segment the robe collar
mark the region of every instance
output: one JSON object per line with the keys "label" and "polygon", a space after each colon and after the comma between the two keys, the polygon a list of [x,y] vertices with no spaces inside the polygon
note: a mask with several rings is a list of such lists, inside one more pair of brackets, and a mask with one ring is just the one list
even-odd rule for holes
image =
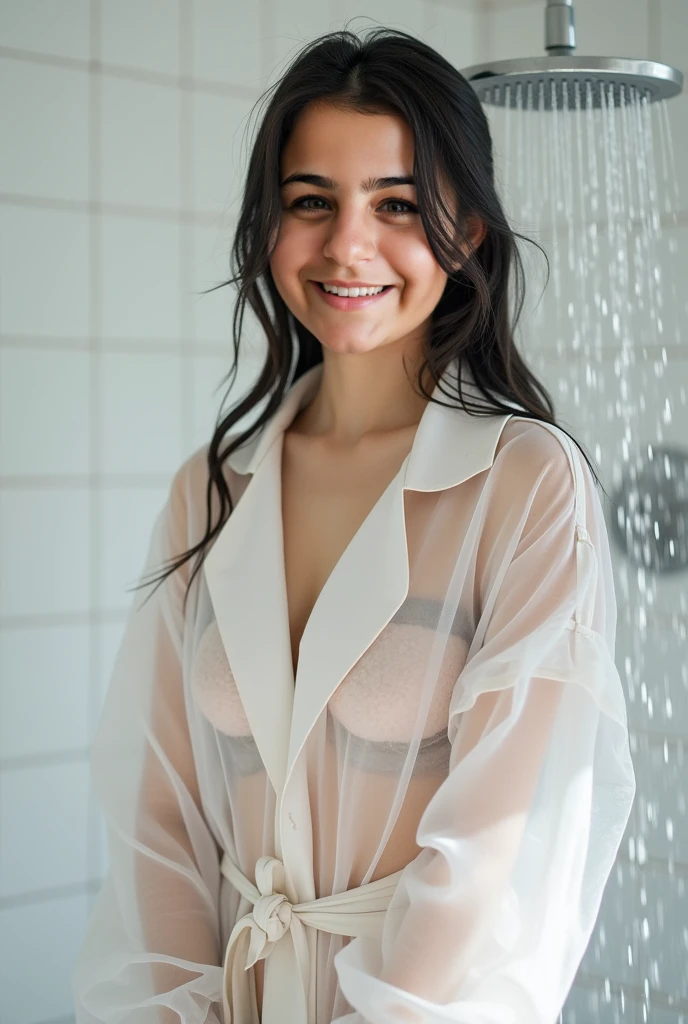
{"label": "robe collar", "polygon": [[[284,560],[281,494],[282,443],[285,430],[318,389],[323,363],[308,370],[289,388],[276,412],[248,441],[225,460],[234,472],[252,477],[203,562],[207,585],[225,651],[256,743],[276,793],[280,798],[308,735],[335,689],[394,615],[408,594],[409,572],[403,491],[438,491],[458,485],[491,466],[501,432],[513,413],[472,416],[461,409],[427,403],[406,459],[345,550],[319,594],[302,635],[295,680],[292,665]],[[477,401],[482,398],[466,365],[461,370],[466,396]],[[454,395],[458,363],[452,362],[441,377]],[[448,401],[437,384],[432,397]]]}
{"label": "robe collar", "polygon": [[[498,438],[509,414],[475,417],[458,408],[447,409],[430,401],[422,414],[408,458],[404,476],[404,489],[424,491],[442,490],[462,482],[491,465]],[[306,371],[286,392],[281,404],[267,423],[225,460],[225,464],[241,475],[254,474],[275,440],[286,431],[299,412],[311,399],[319,387],[323,368],[322,362]],[[485,402],[477,387],[469,367],[464,364],[461,368],[462,392],[473,402]],[[455,394],[458,362],[453,360],[440,378],[445,390]],[[442,402],[448,402],[438,384],[433,390],[432,397]],[[522,407],[500,398],[503,404],[512,405],[515,411],[522,411]]]}

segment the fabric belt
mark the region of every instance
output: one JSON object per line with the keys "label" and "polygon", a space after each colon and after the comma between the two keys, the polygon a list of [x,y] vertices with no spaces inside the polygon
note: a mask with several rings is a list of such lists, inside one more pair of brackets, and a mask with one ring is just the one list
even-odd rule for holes
{"label": "fabric belt", "polygon": [[[345,936],[380,936],[386,912],[403,869],[379,879],[344,892],[297,904],[290,903],[285,893],[285,874],[282,862],[271,856],[263,856],[256,862],[254,886],[225,852],[221,862],[221,873],[252,905],[252,910],[237,920],[228,940],[224,958],[222,987],[225,1024],[264,1024],[313,1024],[309,1019],[310,956],[305,927]],[[270,957],[270,967],[265,969],[262,1013],[259,1017],[255,993],[248,971],[258,960]]]}

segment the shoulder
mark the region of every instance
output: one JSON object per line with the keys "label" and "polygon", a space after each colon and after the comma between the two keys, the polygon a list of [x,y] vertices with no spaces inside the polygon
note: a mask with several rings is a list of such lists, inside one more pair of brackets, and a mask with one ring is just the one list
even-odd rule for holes
{"label": "shoulder", "polygon": [[196,449],[185,459],[174,473],[170,483],[168,501],[171,515],[174,520],[188,519],[190,512],[205,493],[208,477],[208,442]]}
{"label": "shoulder", "polygon": [[507,421],[500,436],[489,476],[491,504],[506,518],[526,516],[530,522],[565,520],[573,522],[582,503],[595,499],[593,493],[595,489],[592,473],[578,444],[560,427],[536,419],[514,416]]}
{"label": "shoulder", "polygon": [[560,427],[541,420],[514,415],[507,420],[498,442],[496,454],[504,452],[503,461],[510,460],[518,461],[522,468],[531,466],[536,468],[560,466],[563,472],[570,463],[572,456],[576,451],[580,452],[572,438]]}
{"label": "shoulder", "polygon": [[[207,523],[207,509],[209,474],[208,458],[210,442],[206,442],[194,450],[181,464],[173,475],[170,483],[167,503],[168,521],[177,541],[183,542],[186,548],[198,542],[205,532]],[[217,488],[213,487],[210,494],[212,518],[215,522],[220,513],[220,504]],[[235,489],[233,484],[234,472],[225,462],[222,468],[223,475],[231,491]],[[235,435],[226,436],[224,443],[225,447]]]}
{"label": "shoulder", "polygon": [[539,481],[546,482],[551,487],[556,485],[570,490],[576,487],[579,467],[587,465],[582,453],[575,441],[561,428],[541,420],[522,417],[515,415],[506,422],[499,439],[495,453],[494,466],[513,482],[518,477],[525,483],[532,485]]}
{"label": "shoulder", "polygon": [[163,510],[168,548],[168,555],[177,555],[188,550],[198,542],[205,532],[207,515],[206,508],[207,485],[209,477],[208,468],[208,453],[209,443],[205,443],[188,455],[173,474],[169,484],[167,499]]}

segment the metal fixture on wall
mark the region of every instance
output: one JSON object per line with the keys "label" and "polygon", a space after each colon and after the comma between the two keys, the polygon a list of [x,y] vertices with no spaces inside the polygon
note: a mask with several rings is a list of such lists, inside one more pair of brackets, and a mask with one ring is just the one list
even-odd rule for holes
{"label": "metal fixture on wall", "polygon": [[668,99],[680,93],[683,87],[682,71],[664,63],[634,58],[576,56],[575,18],[572,0],[557,0],[547,3],[545,11],[545,46],[548,56],[505,60],[470,66],[461,72],[477,92],[483,103],[499,106],[518,106],[518,90],[532,92],[532,109],[583,109],[590,104],[595,108],[601,107],[603,92],[613,95],[615,106],[628,104],[636,91],[647,96],[650,102]]}
{"label": "metal fixture on wall", "polygon": [[644,457],[636,460],[626,468],[620,485],[613,497],[616,515],[612,522],[612,535],[618,547],[633,565],[662,574],[677,572],[688,568],[688,450],[673,446],[653,446]]}

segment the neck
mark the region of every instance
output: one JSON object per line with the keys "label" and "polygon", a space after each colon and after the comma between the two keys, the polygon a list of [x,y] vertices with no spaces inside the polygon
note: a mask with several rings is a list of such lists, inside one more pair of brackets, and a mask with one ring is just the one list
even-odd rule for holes
{"label": "neck", "polygon": [[428,402],[414,391],[414,380],[420,366],[420,357],[416,352],[412,358],[407,353],[405,366],[399,348],[385,346],[367,353],[338,353],[325,349],[323,353],[323,370],[318,390],[312,400],[300,413],[292,425],[294,432],[318,437],[334,444],[353,445],[364,437],[381,436],[404,432],[416,427]]}

